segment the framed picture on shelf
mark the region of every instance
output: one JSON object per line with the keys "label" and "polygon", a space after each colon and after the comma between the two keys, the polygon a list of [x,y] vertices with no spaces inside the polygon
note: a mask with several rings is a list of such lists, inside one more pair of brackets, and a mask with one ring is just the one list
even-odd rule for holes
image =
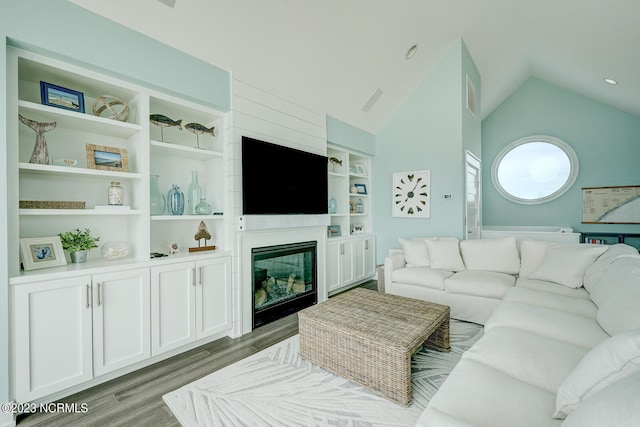
{"label": "framed picture on shelf", "polygon": [[360,184],[356,183],[354,185],[356,189],[356,194],[360,194],[365,195],[367,194],[367,189],[365,184]]}
{"label": "framed picture on shelf", "polygon": [[329,225],[328,228],[328,237],[337,237],[341,236],[341,229],[340,225]]}
{"label": "framed picture on shelf", "polygon": [[50,237],[32,238],[26,238],[20,239],[20,247],[24,270],[31,270],[65,265],[67,264],[59,235]]}
{"label": "framed picture on shelf", "polygon": [[61,108],[82,113],[85,112],[84,98],[83,93],[66,88],[42,81],[40,82],[41,98],[41,103],[45,105]]}
{"label": "framed picture on shelf", "polygon": [[363,176],[367,176],[367,173],[365,168],[363,164],[358,163],[354,164],[354,165],[356,172],[357,175]]}
{"label": "framed picture on shelf", "polygon": [[364,224],[352,224],[351,227],[351,234],[357,234],[364,233]]}
{"label": "framed picture on shelf", "polygon": [[93,169],[113,171],[124,172],[128,172],[128,157],[126,149],[120,148],[101,146],[90,144],[86,144],[86,153],[87,167]]}

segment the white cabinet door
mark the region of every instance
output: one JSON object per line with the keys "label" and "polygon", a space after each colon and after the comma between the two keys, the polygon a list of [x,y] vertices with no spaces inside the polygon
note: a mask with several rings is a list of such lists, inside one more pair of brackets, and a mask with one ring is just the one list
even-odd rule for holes
{"label": "white cabinet door", "polygon": [[355,278],[356,281],[369,277],[375,274],[375,237],[364,237],[354,242]]}
{"label": "white cabinet door", "polygon": [[38,283],[13,286],[14,332],[15,393],[17,402],[27,402],[84,382],[92,378],[91,276],[45,281]]}
{"label": "white cabinet door", "polygon": [[326,277],[327,285],[327,290],[330,291],[340,288],[342,286],[341,271],[342,266],[341,255],[341,242],[330,242],[327,245],[327,261],[326,259],[327,271]]}
{"label": "white cabinet door", "polygon": [[179,347],[192,342],[196,339],[195,327],[195,294],[196,282],[194,261],[182,263],[151,267],[151,311],[152,355],[154,356]]}
{"label": "white cabinet door", "polygon": [[370,276],[376,274],[376,252],[375,250],[376,246],[375,237],[369,237],[364,240],[364,276]]}
{"label": "white cabinet door", "polygon": [[231,257],[223,257],[196,262],[197,283],[196,288],[196,338],[201,339],[229,329],[232,321],[231,311],[232,307],[231,298]]}
{"label": "white cabinet door", "polygon": [[93,367],[94,375],[98,376],[124,367],[150,357],[150,290],[149,269],[142,268],[133,270],[93,275]]}
{"label": "white cabinet door", "polygon": [[345,285],[355,281],[356,277],[355,276],[354,244],[354,240],[347,240],[342,242],[340,251],[341,255],[341,265],[342,285]]}

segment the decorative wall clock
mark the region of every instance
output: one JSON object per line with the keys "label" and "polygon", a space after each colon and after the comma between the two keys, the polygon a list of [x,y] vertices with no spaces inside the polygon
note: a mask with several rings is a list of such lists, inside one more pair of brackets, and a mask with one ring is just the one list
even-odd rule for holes
{"label": "decorative wall clock", "polygon": [[430,170],[424,170],[422,171],[402,172],[393,174],[393,184],[392,217],[430,218],[430,195],[431,191],[430,184]]}

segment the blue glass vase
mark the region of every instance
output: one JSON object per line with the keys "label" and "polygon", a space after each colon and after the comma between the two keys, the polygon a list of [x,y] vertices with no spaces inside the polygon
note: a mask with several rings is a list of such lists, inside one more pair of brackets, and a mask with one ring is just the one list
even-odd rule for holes
{"label": "blue glass vase", "polygon": [[184,212],[184,194],[180,190],[180,189],[177,185],[173,184],[167,195],[167,203],[168,213],[171,215],[182,215]]}
{"label": "blue glass vase", "polygon": [[337,212],[337,202],[336,200],[332,195],[329,201],[328,208],[329,214],[336,214]]}

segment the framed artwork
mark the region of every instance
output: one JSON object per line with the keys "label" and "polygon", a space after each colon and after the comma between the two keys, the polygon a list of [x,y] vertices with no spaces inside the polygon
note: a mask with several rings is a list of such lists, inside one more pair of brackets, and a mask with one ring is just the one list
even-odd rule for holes
{"label": "framed artwork", "polygon": [[354,163],[355,173],[358,175],[363,176],[367,176],[367,173],[365,168],[363,164],[356,163],[355,165]]}
{"label": "framed artwork", "polygon": [[328,237],[337,237],[341,236],[341,229],[340,225],[329,225],[328,228]]}
{"label": "framed artwork", "polygon": [[84,98],[83,93],[66,88],[42,81],[40,82],[41,100],[41,104],[83,113],[85,112]]}
{"label": "framed artwork", "polygon": [[23,264],[25,270],[30,270],[65,265],[67,264],[59,235],[50,237],[34,238],[28,238],[20,239],[20,247]]}
{"label": "framed artwork", "polygon": [[86,153],[87,167],[93,169],[113,171],[124,172],[128,172],[128,157],[126,149],[94,145],[95,144],[86,144]]}
{"label": "framed artwork", "polygon": [[401,172],[393,174],[392,201],[392,217],[419,218],[430,218],[430,170],[423,170],[421,171]]}
{"label": "framed artwork", "polygon": [[364,184],[360,184],[356,183],[354,185],[357,194],[361,194],[366,195],[367,193],[366,185]]}
{"label": "framed artwork", "polygon": [[357,234],[364,233],[364,225],[362,224],[352,224],[351,227],[351,234]]}

